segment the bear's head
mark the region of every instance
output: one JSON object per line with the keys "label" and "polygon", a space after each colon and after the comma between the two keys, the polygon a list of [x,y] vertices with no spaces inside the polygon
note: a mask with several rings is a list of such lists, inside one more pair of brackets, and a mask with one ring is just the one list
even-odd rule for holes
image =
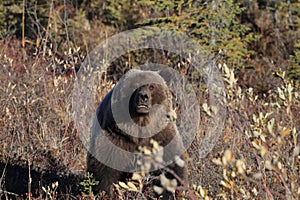
{"label": "bear's head", "polygon": [[176,118],[172,109],[172,105],[171,96],[170,92],[167,86],[156,83],[150,83],[142,86],[135,90],[130,99],[129,107],[129,111],[130,115],[134,122],[142,126],[147,125],[150,121],[150,116],[152,113],[152,120],[158,121],[173,120]]}
{"label": "bear's head", "polygon": [[128,120],[131,120],[138,125],[145,127],[151,122],[152,126],[160,126],[157,124],[163,123],[167,123],[176,119],[176,114],[173,109],[172,98],[172,94],[165,81],[158,72],[150,71],[143,71],[134,69],[127,72],[115,88],[112,97],[112,107],[115,120],[117,124],[126,123],[128,126]]}

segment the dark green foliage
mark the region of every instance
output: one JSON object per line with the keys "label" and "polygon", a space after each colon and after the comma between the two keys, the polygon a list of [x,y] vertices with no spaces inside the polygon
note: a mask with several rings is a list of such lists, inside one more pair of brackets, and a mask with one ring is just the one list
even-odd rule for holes
{"label": "dark green foliage", "polygon": [[21,8],[20,4],[15,4],[10,1],[5,1],[1,4],[0,5],[0,37],[4,37],[10,35],[20,35],[21,33],[21,28],[22,10],[22,6]]}
{"label": "dark green foliage", "polygon": [[300,42],[299,40],[295,46],[296,50],[295,51],[295,55],[292,55],[290,59],[290,64],[289,73],[288,75],[290,78],[298,81],[299,84],[300,82]]}
{"label": "dark green foliage", "polygon": [[[25,37],[32,39],[35,39],[41,32],[42,27],[46,27],[47,18],[49,13],[49,8],[47,0],[38,1],[34,0],[18,1],[19,0],[5,1],[3,0],[3,4],[0,5],[0,32],[1,36],[14,35],[21,39],[22,33],[22,19],[23,11],[25,16],[24,20],[25,32],[26,33]],[[24,12],[23,9],[24,4],[25,6]]]}
{"label": "dark green foliage", "polygon": [[242,66],[247,54],[251,53],[247,48],[248,43],[257,39],[257,36],[250,32],[249,28],[241,24],[237,19],[237,15],[241,13],[244,10],[238,4],[232,1],[175,1],[172,3],[168,1],[154,1],[154,10],[161,12],[161,16],[157,18],[151,18],[143,21],[139,25],[153,25],[176,30],[184,33],[195,39],[204,47],[206,51],[214,57],[221,51],[225,52],[226,60],[231,66],[236,67]]}

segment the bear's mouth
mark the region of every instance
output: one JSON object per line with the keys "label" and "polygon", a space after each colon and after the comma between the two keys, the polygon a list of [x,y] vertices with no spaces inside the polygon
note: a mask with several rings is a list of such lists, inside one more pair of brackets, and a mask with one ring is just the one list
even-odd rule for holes
{"label": "bear's mouth", "polygon": [[150,110],[149,106],[148,105],[140,104],[141,105],[137,105],[137,113],[144,114],[148,114]]}

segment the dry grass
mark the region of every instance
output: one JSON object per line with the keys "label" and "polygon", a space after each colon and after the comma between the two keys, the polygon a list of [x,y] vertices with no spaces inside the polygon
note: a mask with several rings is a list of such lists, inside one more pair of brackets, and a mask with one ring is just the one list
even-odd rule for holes
{"label": "dry grass", "polygon": [[[85,157],[86,151],[79,140],[77,132],[71,117],[71,94],[74,81],[74,68],[67,69],[62,62],[55,60],[55,56],[43,57],[29,55],[31,51],[26,51],[21,48],[18,40],[9,38],[0,44],[2,49],[0,62],[2,69],[0,80],[1,110],[0,121],[1,125],[0,154],[2,166],[1,189],[1,195],[8,198],[8,192],[30,196],[33,194],[35,199],[48,198],[92,198],[90,195],[83,194],[79,187],[80,182],[85,170]],[[189,170],[191,177],[190,185],[198,199],[297,199],[300,190],[299,181],[300,121],[297,115],[300,111],[298,90],[292,86],[283,73],[278,85],[264,94],[258,95],[250,88],[240,88],[232,71],[225,65],[219,65],[225,84],[228,111],[224,131],[213,150],[207,157],[200,159],[197,155],[194,148],[189,151],[192,161]],[[130,191],[118,188],[123,192],[123,197],[131,198],[137,197],[140,191]],[[98,91],[107,91],[111,85],[109,81],[99,86]],[[70,180],[76,180],[78,184],[69,190],[60,189],[66,188]],[[207,117],[207,109],[201,108],[203,122]],[[16,173],[22,173],[21,179],[12,180]],[[43,186],[40,176],[44,173]],[[59,181],[58,189],[54,184]],[[30,176],[33,182],[28,181]]]}

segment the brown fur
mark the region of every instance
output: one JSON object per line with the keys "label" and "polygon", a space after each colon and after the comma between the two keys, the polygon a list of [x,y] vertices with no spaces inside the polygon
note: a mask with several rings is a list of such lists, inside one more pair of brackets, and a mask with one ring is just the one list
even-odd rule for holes
{"label": "brown fur", "polygon": [[[120,81],[105,97],[102,101],[97,110],[90,141],[90,150],[87,157],[87,171],[93,174],[94,178],[98,180],[99,184],[92,189],[96,192],[104,190],[111,195],[112,184],[121,181],[130,176],[130,173],[126,172],[127,167],[131,168],[133,158],[126,159],[126,153],[110,146],[108,141],[126,151],[131,152],[136,152],[139,146],[147,146],[151,147],[150,140],[154,139],[162,146],[167,146],[172,140],[172,144],[164,150],[164,161],[168,161],[174,158],[175,155],[179,155],[183,147],[181,139],[174,121],[176,117],[175,113],[172,108],[172,98],[169,90],[166,84],[160,75],[155,72],[135,70],[130,70]],[[183,180],[187,181],[186,167],[182,168],[173,163],[168,166]],[[130,117],[121,115],[118,119],[118,126],[116,123],[111,105],[118,105],[119,113],[129,111]],[[113,169],[98,161],[99,157],[94,155],[100,156],[101,161],[106,160],[110,162],[116,163],[116,166],[125,166],[121,169]],[[144,85],[138,87],[133,93],[127,91],[131,88],[134,88],[137,83],[142,81],[146,81]],[[130,121],[138,125],[139,126],[133,126]],[[157,127],[160,128],[158,134],[156,131]],[[122,130],[118,127],[122,124]],[[127,92],[131,96],[126,96]],[[152,137],[147,137],[150,133]],[[153,84],[151,80],[155,80]]]}

